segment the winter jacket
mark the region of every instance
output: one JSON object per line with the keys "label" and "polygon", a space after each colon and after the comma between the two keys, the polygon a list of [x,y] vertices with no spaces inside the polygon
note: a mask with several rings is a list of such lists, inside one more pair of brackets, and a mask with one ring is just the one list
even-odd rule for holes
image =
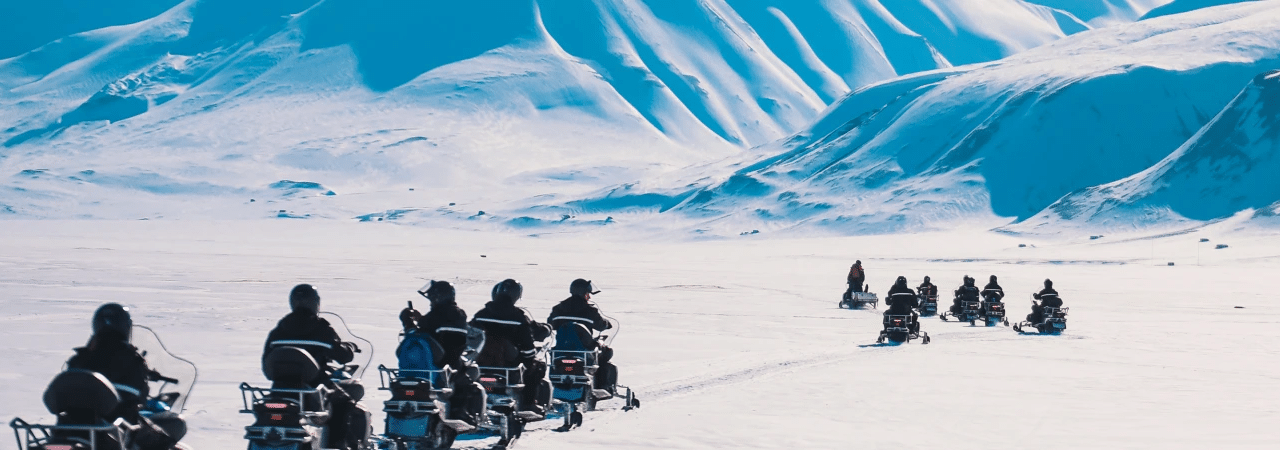
{"label": "winter jacket", "polygon": [[426,315],[417,320],[416,327],[417,332],[429,334],[440,344],[444,351],[444,361],[451,365],[460,364],[460,359],[467,347],[468,326],[467,321],[467,314],[452,301],[438,301],[432,303],[431,308]]}
{"label": "winter jacket", "polygon": [[929,283],[922,283],[917,289],[918,292],[923,295],[937,295],[937,288],[935,284]]}
{"label": "winter jacket", "polygon": [[857,265],[851,267],[850,271],[847,277],[847,282],[850,284],[855,284],[860,285],[865,279],[865,273],[862,267]]}
{"label": "winter jacket", "polygon": [[504,298],[487,302],[484,308],[476,313],[471,322],[472,326],[485,330],[487,339],[502,338],[511,342],[519,350],[521,358],[532,358],[536,353],[535,342],[543,340],[550,336],[550,326],[535,322],[526,310],[515,306],[515,302]]}
{"label": "winter jacket", "polygon": [[955,291],[955,303],[958,304],[963,301],[975,301],[979,300],[979,291],[976,286],[968,285],[963,285]]}
{"label": "winter jacket", "polygon": [[68,369],[81,369],[100,373],[110,381],[121,395],[123,401],[114,413],[118,417],[123,417],[135,423],[139,405],[149,397],[148,379],[152,371],[147,365],[145,360],[136,347],[130,344],[122,337],[108,333],[101,333],[92,337],[86,346],[75,349],[76,354],[69,359],[66,364]]}
{"label": "winter jacket", "polygon": [[601,314],[596,305],[581,297],[573,296],[562,301],[552,309],[547,321],[553,329],[558,329],[566,323],[577,322],[597,331],[605,331],[613,326]]}
{"label": "winter jacket", "polygon": [[919,306],[918,299],[915,292],[910,288],[904,285],[899,285],[895,284],[888,293],[886,299],[886,305],[891,306],[885,314],[893,314],[897,315],[910,314],[912,309]]}
{"label": "winter jacket", "polygon": [[1034,295],[1035,298],[1040,300],[1042,306],[1055,307],[1061,307],[1063,304],[1062,300],[1058,297],[1058,292],[1051,288],[1047,288]]}
{"label": "winter jacket", "polygon": [[269,334],[264,345],[263,360],[275,346],[293,346],[306,350],[323,369],[327,363],[331,361],[343,364],[351,362],[354,357],[352,344],[342,342],[338,334],[326,320],[306,311],[295,311],[285,316]]}
{"label": "winter jacket", "polygon": [[999,301],[1005,296],[1003,289],[995,282],[989,282],[983,289],[982,294],[983,298],[989,299],[995,301]]}

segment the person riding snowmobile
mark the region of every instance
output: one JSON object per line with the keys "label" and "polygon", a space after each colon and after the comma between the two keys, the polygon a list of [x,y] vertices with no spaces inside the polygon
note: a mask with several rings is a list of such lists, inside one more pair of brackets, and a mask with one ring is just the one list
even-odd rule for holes
{"label": "person riding snowmobile", "polygon": [[525,366],[523,383],[525,387],[522,397],[524,404],[520,405],[521,409],[543,414],[549,401],[550,386],[545,380],[547,369],[546,362],[537,358],[536,342],[546,340],[552,333],[549,325],[536,322],[527,311],[516,306],[516,302],[522,297],[523,286],[514,279],[507,279],[495,285],[491,293],[491,301],[473,316],[471,325],[484,330],[488,339],[502,338],[512,343],[519,352],[519,358],[516,362]]}
{"label": "person riding snowmobile", "polygon": [[[590,301],[591,297],[600,292],[589,280],[581,279],[575,279],[570,286],[571,296],[553,307],[547,321],[553,329],[557,329],[569,322],[578,322],[596,331],[601,332],[611,328],[612,324],[604,318],[595,304]],[[612,394],[617,383],[618,373],[616,366],[610,362],[613,355],[613,349],[599,342],[598,346],[599,352],[598,367],[595,380],[596,388],[609,390]]]}
{"label": "person riding snowmobile", "polygon": [[963,306],[962,302],[979,300],[979,291],[975,284],[976,280],[966,275],[963,279],[963,285],[955,290],[955,296],[951,310],[951,314],[961,314]]}
{"label": "person riding snowmobile", "polygon": [[989,283],[984,287],[981,293],[982,297],[987,301],[992,302],[1000,302],[1005,294],[1003,290],[997,282],[997,275],[991,275]]}
{"label": "person riding snowmobile", "polygon": [[846,297],[852,296],[852,293],[859,292],[863,292],[863,288],[865,279],[865,273],[860,260],[857,260],[851,267],[847,278],[848,288],[845,294]]}
{"label": "person riding snowmobile", "polygon": [[1032,309],[1032,313],[1027,316],[1027,320],[1032,324],[1038,324],[1042,321],[1044,307],[1050,307],[1061,308],[1063,304],[1062,300],[1059,298],[1058,293],[1053,287],[1053,283],[1049,278],[1044,281],[1044,289],[1032,296],[1040,302],[1038,303],[1033,303]]}
{"label": "person riding snowmobile", "polygon": [[315,380],[308,382],[313,387],[324,385],[330,390],[329,400],[332,409],[329,427],[330,433],[330,442],[341,443],[345,442],[348,448],[358,448],[359,444],[349,431],[353,416],[357,411],[357,400],[344,389],[341,384],[332,381],[327,366],[330,361],[345,365],[353,360],[357,346],[351,342],[343,342],[329,322],[318,316],[320,308],[320,295],[310,284],[299,284],[292,289],[289,296],[290,313],[283,317],[269,334],[266,340],[262,357],[264,361],[276,346],[294,346],[307,351],[322,368]]}
{"label": "person riding snowmobile", "polygon": [[922,283],[918,287],[916,291],[922,295],[937,295],[937,286],[932,283],[929,276],[925,276]]}
{"label": "person riding snowmobile", "polygon": [[107,303],[97,309],[92,320],[92,335],[86,346],[75,349],[76,354],[66,362],[67,369],[75,369],[97,372],[110,381],[121,396],[121,400],[111,417],[103,417],[109,422],[121,417],[130,423],[140,425],[140,432],[136,439],[138,447],[143,450],[167,450],[177,443],[185,432],[185,422],[175,413],[158,414],[149,419],[142,416],[139,410],[150,395],[148,381],[161,376],[147,365],[143,354],[131,343],[132,319],[128,308],[116,303]]}
{"label": "person riding snowmobile", "polygon": [[910,315],[912,319],[911,324],[911,332],[918,332],[919,327],[918,316],[912,309],[919,307],[919,300],[915,292],[907,284],[907,279],[903,276],[899,276],[894,284],[888,292],[885,302],[889,307],[884,314],[884,323],[888,325],[888,319],[890,315]]}
{"label": "person riding snowmobile", "polygon": [[439,343],[444,352],[444,362],[455,370],[456,374],[452,380],[454,394],[450,399],[451,406],[450,411],[460,419],[472,425],[478,424],[479,416],[483,410],[484,396],[482,387],[477,384],[466,360],[462,357],[467,348],[468,334],[467,314],[456,304],[456,292],[453,286],[446,281],[432,280],[426,290],[419,293],[430,301],[430,309],[425,316],[413,308],[406,308],[400,312],[400,319],[406,334],[415,333],[422,333],[432,337]]}

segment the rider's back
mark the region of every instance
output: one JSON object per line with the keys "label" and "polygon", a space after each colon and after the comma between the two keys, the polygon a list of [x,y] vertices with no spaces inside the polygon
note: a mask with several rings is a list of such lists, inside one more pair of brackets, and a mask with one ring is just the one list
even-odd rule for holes
{"label": "rider's back", "polygon": [[323,367],[327,362],[332,361],[343,364],[351,362],[354,356],[350,350],[342,344],[340,337],[330,324],[324,319],[304,311],[295,311],[285,316],[269,334],[264,347],[263,358],[265,359],[275,346],[292,346],[304,349]]}
{"label": "rider's back", "polygon": [[76,354],[67,361],[67,368],[85,370],[101,374],[109,380],[120,394],[131,401],[122,401],[117,410],[118,416],[130,416],[136,414],[136,405],[141,401],[133,401],[147,398],[149,394],[147,379],[150,370],[142,356],[135,347],[122,339],[116,339],[96,334],[85,347],[75,349]]}
{"label": "rider's back", "polygon": [[597,307],[589,301],[581,297],[572,296],[554,306],[548,318],[548,322],[553,328],[558,329],[566,322],[578,322],[591,329],[602,331],[609,329],[611,325],[602,315]]}
{"label": "rider's back", "polygon": [[1046,288],[1039,292],[1035,297],[1040,300],[1042,306],[1059,308],[1062,307],[1063,303],[1059,297],[1057,291],[1051,288]]}

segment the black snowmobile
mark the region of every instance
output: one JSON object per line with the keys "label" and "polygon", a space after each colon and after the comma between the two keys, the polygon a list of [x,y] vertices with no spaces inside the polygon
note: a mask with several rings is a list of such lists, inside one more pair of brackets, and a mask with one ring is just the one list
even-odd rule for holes
{"label": "black snowmobile", "polygon": [[921,339],[921,344],[929,344],[931,339],[926,332],[919,331],[919,323],[913,323],[913,317],[909,314],[899,315],[895,314],[885,315],[883,323],[884,327],[879,336],[876,342],[882,344],[888,342],[897,344],[906,343],[913,339]]}
{"label": "black snowmobile", "polygon": [[468,377],[446,364],[442,346],[432,337],[415,333],[403,335],[399,352],[400,368],[379,367],[383,389],[391,391],[392,399],[383,403],[387,414],[385,432],[382,436],[383,448],[398,450],[442,449],[451,447],[459,434],[479,434],[499,437],[496,448],[509,448],[522,433],[526,423],[545,419],[542,414],[521,410],[524,366],[514,362],[519,353],[509,341],[486,342],[484,331],[469,327],[468,350],[464,356],[480,365],[469,367],[478,374],[479,383],[484,389],[483,408],[474,424],[457,418],[451,412],[454,393],[452,388],[455,377]]}
{"label": "black snowmobile", "polygon": [[949,321],[948,317],[961,322],[967,321],[972,325],[976,325],[976,321],[982,316],[982,310],[981,301],[974,299],[960,299],[960,313],[955,313],[948,311],[943,312],[938,316],[944,321]]}
{"label": "black snowmobile", "polygon": [[988,327],[1000,324],[1007,326],[1011,325],[1006,316],[1006,311],[1005,306],[999,295],[994,293],[984,292],[983,295],[984,300],[981,302],[979,311],[980,318]]}
{"label": "black snowmobile", "polygon": [[[186,423],[180,415],[198,376],[195,365],[168,352],[154,331],[144,326],[134,325],[130,341],[145,356],[152,371],[148,377],[154,395],[140,400],[130,387],[114,385],[100,373],[70,368],[54,378],[44,393],[43,400],[47,409],[57,416],[55,425],[30,424],[19,418],[10,421],[20,450],[147,450],[158,449],[189,450],[187,446],[177,443],[186,433]],[[131,423],[123,418],[108,422],[122,402],[138,402],[141,406],[139,423]]]}
{"label": "black snowmobile", "polygon": [[915,308],[918,313],[921,317],[929,317],[937,314],[938,310],[938,306],[937,302],[938,296],[935,288],[926,293],[923,289],[917,294],[919,306]]}
{"label": "black snowmobile", "polygon": [[[324,385],[311,387],[309,382],[319,376],[322,370],[329,374],[329,380],[358,402],[363,398],[364,389],[359,380],[372,358],[372,347],[369,341],[352,334],[341,317],[334,313],[322,312],[318,314],[332,323],[343,325],[335,328],[344,342],[360,341],[371,350],[363,365],[350,364],[344,365],[329,364],[324,368],[303,348],[307,345],[328,345],[319,342],[312,344],[298,342],[293,345],[275,347],[263,361],[263,373],[272,384],[271,388],[258,388],[245,383],[240,384],[244,409],[239,412],[254,415],[254,424],[245,427],[245,439],[249,441],[248,450],[313,450],[345,448],[345,443],[329,442],[330,433],[329,424],[333,411],[329,397],[332,389]],[[354,433],[361,449],[375,449],[369,411],[357,403],[356,409],[351,414],[348,434]],[[357,346],[354,353],[364,353]]]}
{"label": "black snowmobile", "polygon": [[[556,431],[567,431],[581,425],[583,421],[583,412],[595,410],[598,402],[614,398],[624,398],[623,411],[641,406],[629,387],[621,385],[609,386],[598,386],[596,382],[596,372],[599,367],[600,349],[602,341],[607,347],[611,336],[605,335],[595,337],[588,328],[577,322],[569,322],[555,330],[555,344],[550,353],[550,372],[549,379],[553,387],[553,399],[558,401],[559,412],[564,418],[564,424]],[[615,323],[612,329],[618,329]]]}
{"label": "black snowmobile", "polygon": [[859,309],[869,305],[874,309],[878,307],[879,299],[875,293],[869,292],[869,285],[864,285],[862,292],[846,291],[843,295],[838,307],[844,309]]}
{"label": "black snowmobile", "polygon": [[[1069,308],[1058,306],[1044,306],[1033,300],[1033,308],[1039,308],[1041,312],[1038,322],[1034,323],[1029,320],[1013,325],[1014,330],[1020,333],[1058,334],[1066,330],[1066,318],[1068,314]],[[1058,300],[1057,304],[1060,305],[1062,301]]]}

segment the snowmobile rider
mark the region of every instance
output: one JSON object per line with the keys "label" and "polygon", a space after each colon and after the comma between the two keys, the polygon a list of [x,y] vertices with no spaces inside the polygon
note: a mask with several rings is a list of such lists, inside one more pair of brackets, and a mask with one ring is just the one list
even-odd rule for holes
{"label": "snowmobile rider", "polygon": [[154,415],[150,420],[140,415],[141,406],[149,397],[148,381],[158,380],[161,375],[148,367],[143,355],[131,343],[132,319],[128,308],[116,303],[107,303],[97,309],[92,320],[92,335],[86,346],[75,349],[76,354],[67,361],[66,368],[97,372],[111,382],[122,399],[111,417],[105,417],[109,422],[121,417],[130,423],[141,426],[135,441],[141,450],[159,449],[168,450],[182,438],[186,429],[185,422],[175,413],[166,412]]}
{"label": "snowmobile rider", "polygon": [[922,296],[937,296],[937,286],[932,283],[929,276],[925,276],[922,283],[918,286],[917,291]]}
{"label": "snowmobile rider", "polygon": [[505,339],[517,348],[520,357],[516,362],[525,366],[523,383],[525,387],[522,397],[523,404],[518,407],[523,410],[531,411],[541,415],[545,413],[546,406],[550,401],[550,384],[546,381],[547,363],[537,358],[536,342],[546,340],[551,334],[551,326],[536,322],[527,311],[516,306],[516,302],[522,297],[523,286],[514,279],[507,279],[495,285],[491,293],[491,301],[481,310],[474,315],[470,325],[484,330],[488,339],[499,338]]}
{"label": "snowmobile rider", "polygon": [[997,275],[991,275],[989,283],[982,290],[981,294],[984,299],[989,302],[1000,302],[1005,295],[1003,290],[997,282]]}
{"label": "snowmobile rider", "polygon": [[1027,320],[1032,324],[1039,324],[1043,317],[1043,311],[1044,307],[1050,307],[1061,308],[1063,304],[1062,300],[1059,298],[1058,293],[1053,287],[1053,283],[1049,278],[1044,281],[1044,289],[1032,296],[1040,302],[1038,303],[1033,303],[1032,310],[1033,312],[1027,316]]}
{"label": "snowmobile rider", "polygon": [[914,334],[919,331],[918,316],[912,309],[919,307],[919,300],[915,292],[907,284],[907,279],[903,276],[899,276],[894,284],[888,292],[885,302],[889,307],[884,314],[884,322],[887,326],[889,316],[894,315],[910,315],[912,319],[911,322],[911,330]]}
{"label": "snowmobile rider", "polygon": [[[559,329],[568,323],[578,322],[597,332],[602,332],[611,328],[612,324],[604,318],[595,304],[590,301],[591,297],[600,292],[589,280],[581,279],[575,279],[570,286],[571,296],[553,307],[547,321],[553,329]],[[595,388],[608,390],[616,395],[617,369],[610,361],[613,355],[613,350],[602,343],[597,343],[599,351],[598,368],[596,372]]]}
{"label": "snowmobile rider", "polygon": [[979,300],[979,291],[975,284],[976,280],[965,275],[963,279],[963,285],[955,291],[955,298],[950,312],[954,315],[959,315],[962,311],[962,302]]}
{"label": "snowmobile rider", "polygon": [[326,320],[318,316],[320,308],[320,295],[310,284],[299,284],[292,289],[289,296],[290,313],[282,318],[267,337],[262,357],[264,361],[273,348],[279,346],[291,346],[301,348],[308,352],[321,367],[320,375],[309,383],[312,387],[323,385],[332,391],[329,397],[331,408],[330,442],[345,443],[348,448],[358,448],[355,433],[349,433],[352,416],[356,413],[357,400],[339,384],[330,379],[331,374],[327,369],[329,361],[344,364],[351,362],[359,348],[352,342],[343,342],[338,334]]}
{"label": "snowmobile rider", "polygon": [[861,261],[857,260],[851,267],[848,275],[847,276],[848,289],[844,296],[851,297],[852,293],[864,291],[865,272],[863,269]]}
{"label": "snowmobile rider", "polygon": [[475,426],[483,409],[484,397],[483,388],[476,383],[476,377],[463,356],[467,348],[469,331],[467,321],[467,314],[456,304],[456,291],[452,285],[446,281],[433,280],[418,293],[430,301],[430,309],[425,316],[413,308],[405,308],[400,314],[400,319],[406,333],[422,333],[430,336],[438,342],[444,351],[444,361],[457,372],[452,379],[454,394],[450,399],[450,411],[455,417]]}

